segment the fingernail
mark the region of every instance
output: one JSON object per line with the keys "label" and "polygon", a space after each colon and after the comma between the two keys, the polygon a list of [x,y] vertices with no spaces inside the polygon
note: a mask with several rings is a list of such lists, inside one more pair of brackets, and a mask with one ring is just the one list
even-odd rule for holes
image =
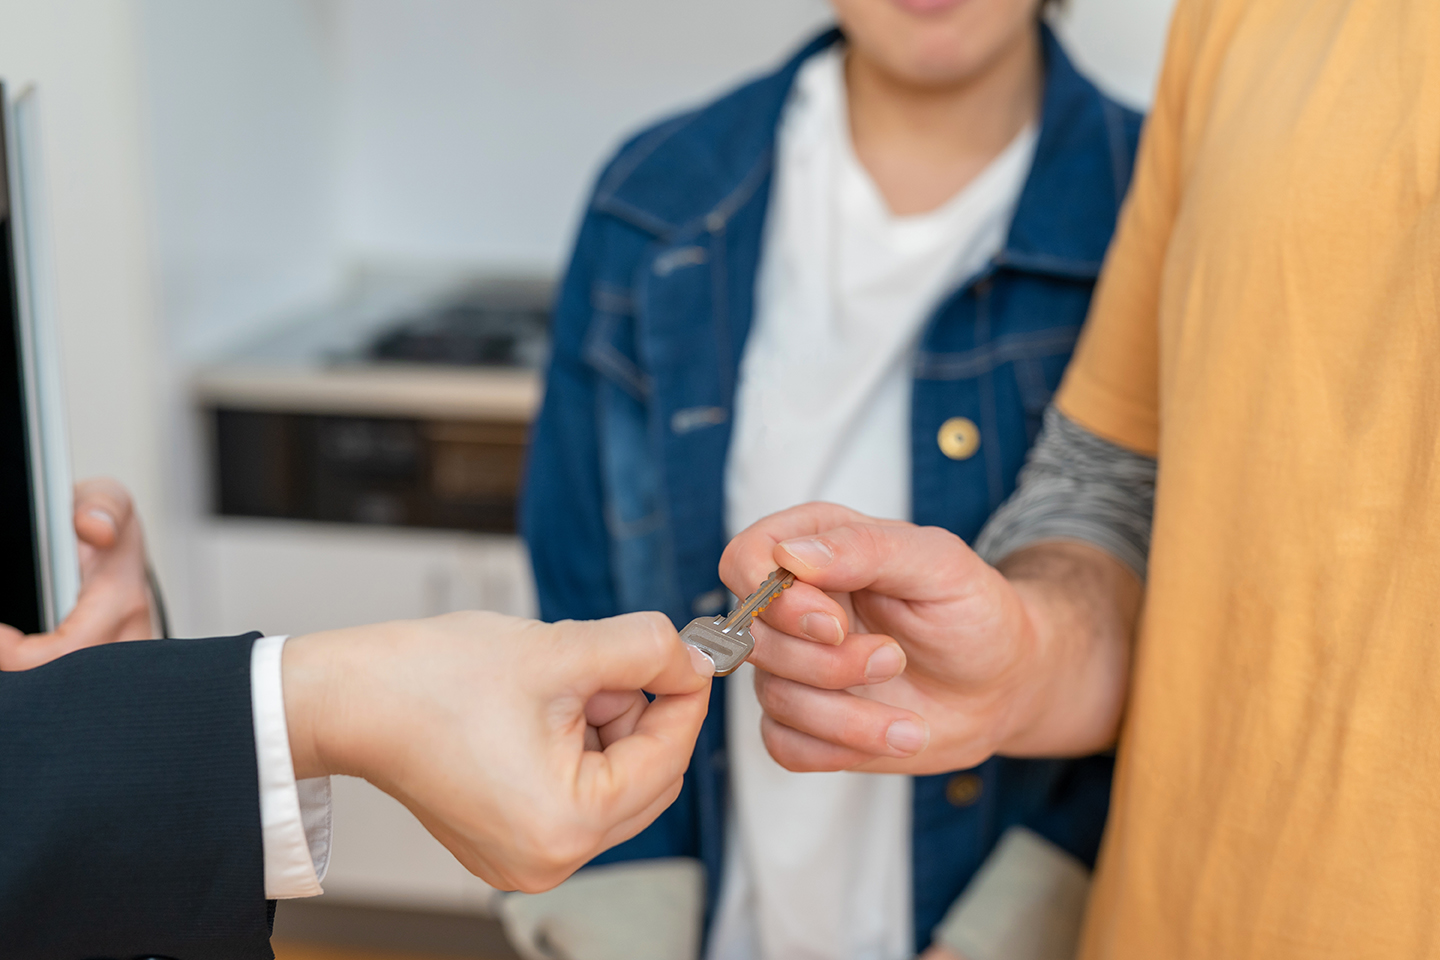
{"label": "fingernail", "polygon": [[913,756],[927,745],[929,737],[928,729],[911,720],[900,720],[891,724],[887,730],[886,739],[887,745],[900,756]]}
{"label": "fingernail", "polygon": [[715,663],[709,656],[699,649],[687,644],[687,648],[694,671],[702,677],[711,678],[715,673]]}
{"label": "fingernail", "polygon": [[865,666],[865,677],[868,683],[875,683],[890,679],[899,674],[905,666],[905,657],[898,645],[887,643],[872,653]]}
{"label": "fingernail", "polygon": [[801,617],[800,624],[802,632],[807,638],[820,643],[831,645],[837,645],[844,640],[844,630],[838,618],[831,615],[815,613],[809,613]]}
{"label": "fingernail", "polygon": [[781,545],[792,555],[811,568],[819,568],[828,565],[834,558],[834,552],[827,543],[817,539],[796,539],[785,541]]}
{"label": "fingernail", "polygon": [[88,516],[99,519],[109,525],[112,530],[118,530],[118,525],[114,518],[107,512],[99,509],[90,509],[86,511]]}

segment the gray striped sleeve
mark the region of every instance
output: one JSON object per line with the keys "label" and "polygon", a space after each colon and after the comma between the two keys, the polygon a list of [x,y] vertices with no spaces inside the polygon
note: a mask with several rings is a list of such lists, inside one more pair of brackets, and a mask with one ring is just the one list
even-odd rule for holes
{"label": "gray striped sleeve", "polygon": [[976,541],[975,550],[992,565],[1026,546],[1045,540],[1076,540],[1092,544],[1126,564],[1144,581],[1150,541],[1156,471],[1156,459],[1134,453],[1099,437],[1064,416],[1052,405],[1045,412],[1043,429],[1020,474],[1018,488],[991,518]]}

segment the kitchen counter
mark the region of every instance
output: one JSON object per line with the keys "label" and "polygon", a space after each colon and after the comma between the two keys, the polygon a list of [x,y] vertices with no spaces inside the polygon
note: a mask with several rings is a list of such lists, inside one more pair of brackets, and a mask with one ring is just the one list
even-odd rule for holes
{"label": "kitchen counter", "polygon": [[526,423],[536,415],[543,394],[542,377],[536,370],[399,364],[359,365],[281,364],[244,360],[203,368],[193,380],[193,394],[203,407],[306,414],[448,419]]}

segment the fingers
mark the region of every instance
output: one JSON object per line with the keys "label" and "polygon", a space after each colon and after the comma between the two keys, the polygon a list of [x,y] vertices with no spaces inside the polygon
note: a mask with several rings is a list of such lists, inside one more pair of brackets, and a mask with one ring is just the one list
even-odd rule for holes
{"label": "fingers", "polygon": [[822,689],[837,690],[886,681],[900,674],[905,669],[906,657],[900,645],[888,636],[876,634],[851,634],[839,645],[825,645],[788,635],[762,622],[755,622],[750,629],[757,643],[749,658],[756,667],[769,673]]}
{"label": "fingers", "polygon": [[754,591],[775,567],[774,554],[776,545],[783,541],[816,534],[850,522],[863,522],[870,519],[856,511],[831,503],[813,502],[785,510],[764,518],[740,533],[726,547],[719,567],[721,579],[732,592],[743,597]]}
{"label": "fingers", "polygon": [[601,849],[608,849],[631,838],[648,826],[677,799],[683,786],[683,777],[672,783],[653,803],[639,814],[624,821],[610,829],[603,837],[600,845]]}
{"label": "fingers", "polygon": [[[677,799],[683,787],[683,779],[676,779],[647,807],[639,813],[603,831],[598,840],[585,848],[584,854],[560,865],[550,864],[540,873],[507,863],[504,855],[473,861],[461,858],[467,868],[491,885],[499,889],[518,889],[531,893],[543,892],[556,886],[595,855],[633,837],[647,827]],[[429,822],[421,821],[459,857],[468,845],[462,838],[446,832],[442,826]]]}
{"label": "fingers", "polygon": [[566,681],[576,683],[589,693],[605,690],[630,691],[644,689],[656,694],[686,694],[706,689],[715,669],[713,663],[680,640],[673,626],[664,615],[657,613],[633,613],[604,620],[582,622],[565,620],[552,626],[566,651],[562,673]]}
{"label": "fingers", "polygon": [[761,737],[772,758],[784,768],[793,772],[823,772],[852,769],[874,759],[872,755],[828,742],[785,726],[768,717],[761,717]]}
{"label": "fingers", "polygon": [[637,690],[627,691],[607,691],[598,692],[586,702],[584,710],[586,723],[597,728],[605,726],[633,711],[635,707],[643,707],[647,702],[643,694]]}
{"label": "fingers", "polygon": [[847,592],[868,589],[876,593],[911,601],[955,600],[999,575],[974,553],[959,537],[940,528],[893,523],[855,522],[785,540],[776,545],[773,560],[796,574],[797,578],[828,591]]}
{"label": "fingers", "polygon": [[692,693],[661,696],[647,706],[641,714],[632,733],[609,744],[603,753],[586,753],[581,757],[578,786],[582,805],[593,812],[600,822],[610,825],[621,824],[648,811],[683,776],[708,709],[708,691],[703,689]]}
{"label": "fingers", "polygon": [[12,630],[0,631],[0,670],[28,670],[83,648],[113,642],[146,638],[155,635],[151,621],[151,599],[146,575],[143,536],[128,493],[118,482],[105,478],[82,481],[75,489],[74,525],[81,543],[82,587],[75,606],[53,632],[26,637]]}
{"label": "fingers", "polygon": [[36,667],[88,645],[82,638],[71,635],[53,633],[49,634],[26,635],[11,627],[0,625],[0,671],[22,671]]}
{"label": "fingers", "polygon": [[852,621],[845,606],[818,588],[797,580],[792,586],[780,594],[761,614],[763,621],[781,632],[817,643],[829,645],[840,644],[852,628]]}
{"label": "fingers", "polygon": [[922,717],[910,711],[842,691],[818,689],[757,670],[755,677],[755,690],[761,706],[770,719],[792,729],[835,745],[857,751],[870,757],[909,758],[921,752],[929,742],[929,726]]}
{"label": "fingers", "polygon": [[86,479],[75,486],[74,524],[81,543],[82,587],[74,609],[56,629],[47,646],[31,645],[30,650],[44,662],[82,647],[123,640],[144,639],[155,635],[151,614],[151,599],[146,574],[144,542],[139,520],[126,489],[111,478]]}
{"label": "fingers", "polygon": [[116,544],[121,534],[134,520],[132,500],[124,487],[111,478],[94,478],[76,483],[74,501],[74,520],[76,532],[82,541],[100,549],[106,549]]}
{"label": "fingers", "polygon": [[[649,701],[640,691],[603,691],[590,698],[585,707],[587,727],[587,749],[602,750],[611,743],[634,732],[635,728]],[[595,737],[592,744],[591,737],[592,732]]]}
{"label": "fingers", "polygon": [[150,587],[145,579],[145,550],[139,522],[125,487],[108,478],[85,480],[75,485],[75,533],[80,539],[83,582],[73,610],[53,632],[27,636],[8,628],[0,629],[0,669],[11,671],[34,668],[86,646],[153,637],[150,619]]}
{"label": "fingers", "polygon": [[[50,637],[63,645],[66,653],[82,647],[126,640],[145,639],[155,635],[151,620],[150,597],[143,564],[128,563],[101,564],[87,573],[75,606]],[[56,651],[48,659],[61,654]]]}

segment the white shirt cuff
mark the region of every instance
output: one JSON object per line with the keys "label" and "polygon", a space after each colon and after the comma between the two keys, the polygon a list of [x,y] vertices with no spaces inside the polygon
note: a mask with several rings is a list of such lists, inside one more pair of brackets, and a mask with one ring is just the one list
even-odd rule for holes
{"label": "white shirt cuff", "polygon": [[313,896],[324,893],[320,885],[328,869],[331,837],[331,790],[328,776],[296,781],[289,744],[282,684],[282,654],[286,636],[259,639],[252,648],[251,669],[252,705],[259,781],[266,898],[283,899]]}

